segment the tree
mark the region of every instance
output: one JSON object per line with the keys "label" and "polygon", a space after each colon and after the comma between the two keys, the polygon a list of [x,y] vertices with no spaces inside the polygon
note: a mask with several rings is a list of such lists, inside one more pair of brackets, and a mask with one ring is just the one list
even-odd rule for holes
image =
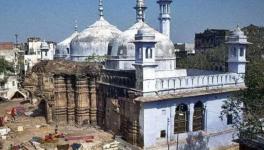
{"label": "tree", "polygon": [[8,62],[3,58],[0,58],[0,74],[10,72],[14,72],[14,69],[12,64]]}
{"label": "tree", "polygon": [[221,69],[219,69],[221,67],[223,71],[226,62],[227,54],[227,48],[225,44],[220,45],[220,46],[213,49],[208,50],[202,53],[197,53],[194,55],[193,55],[178,59],[177,62],[177,67],[184,68],[191,68],[209,70],[216,70],[217,67],[219,67],[217,70],[218,70],[220,71]]}
{"label": "tree", "polygon": [[199,132],[198,134],[190,133],[189,132],[187,139],[186,137],[186,141],[187,143],[180,149],[185,150],[209,150],[208,144],[209,140],[209,137],[204,134],[203,132]]}

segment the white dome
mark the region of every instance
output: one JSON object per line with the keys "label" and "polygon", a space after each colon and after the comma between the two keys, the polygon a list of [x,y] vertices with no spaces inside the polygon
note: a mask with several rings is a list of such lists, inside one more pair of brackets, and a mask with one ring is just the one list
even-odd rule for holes
{"label": "white dome", "polygon": [[112,25],[102,18],[99,18],[101,19],[97,21],[92,25],[87,28],[72,40],[71,45],[71,59],[75,61],[83,61],[89,56],[95,55],[100,56],[105,56],[107,53],[108,45],[110,41],[117,37],[121,34],[121,31],[116,28],[116,27]]}
{"label": "white dome", "polygon": [[[138,31],[143,25],[147,27],[148,31],[146,32],[151,32],[155,34],[156,48],[155,46],[156,58],[160,60],[163,59],[175,59],[174,46],[174,45],[171,40],[168,39],[168,37],[159,32],[152,28],[150,26],[143,22],[139,21],[127,30],[122,33],[119,37],[113,40],[110,44],[112,48],[113,49],[109,49],[108,54],[110,54],[110,58],[108,59],[108,63],[106,67],[110,69],[134,69],[133,65],[132,65],[135,61],[135,46],[133,42],[135,40],[135,36],[138,32]],[[115,61],[124,61],[125,64],[121,64]]]}
{"label": "white dome", "polygon": [[135,57],[135,46],[133,42],[135,40],[135,36],[140,28],[144,25],[150,29],[151,29],[151,32],[155,33],[155,40],[157,41],[156,48],[156,57],[159,58],[163,58],[174,57],[174,46],[172,42],[164,35],[150,27],[145,23],[143,22],[139,22],[135,24],[130,28],[122,33],[119,37],[115,39],[111,42],[112,48],[111,52],[111,56],[121,56],[133,58]]}
{"label": "white dome", "polygon": [[69,54],[70,48],[70,44],[72,40],[73,39],[79,34],[76,30],[74,33],[64,40],[62,42],[58,43],[56,51],[56,54],[54,54],[58,57],[67,57]]}

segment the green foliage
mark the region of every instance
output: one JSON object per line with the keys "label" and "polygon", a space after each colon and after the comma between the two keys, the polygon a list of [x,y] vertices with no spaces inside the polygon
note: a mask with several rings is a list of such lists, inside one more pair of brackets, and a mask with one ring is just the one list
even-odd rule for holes
{"label": "green foliage", "polygon": [[210,50],[208,50],[202,53],[198,53],[192,56],[188,56],[184,58],[179,59],[177,62],[177,67],[184,68],[206,69],[205,70],[215,69],[216,66],[225,66],[225,64],[227,57],[227,49],[226,45],[222,45],[218,47]]}
{"label": "green foliage", "polygon": [[106,56],[99,56],[94,53],[93,54],[84,60],[87,62],[101,62],[99,63],[105,62],[106,58]]}
{"label": "green foliage", "polygon": [[0,73],[14,72],[14,69],[12,64],[8,62],[3,58],[0,58]]}

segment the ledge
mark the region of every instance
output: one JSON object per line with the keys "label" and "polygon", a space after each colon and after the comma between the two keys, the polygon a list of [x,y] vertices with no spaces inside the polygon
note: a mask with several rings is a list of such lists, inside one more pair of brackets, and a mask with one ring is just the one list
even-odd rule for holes
{"label": "ledge", "polygon": [[160,101],[168,100],[173,99],[177,99],[191,97],[206,95],[209,95],[223,93],[233,92],[247,89],[245,85],[233,85],[235,86],[230,86],[221,88],[207,89],[201,88],[203,89],[195,89],[184,92],[183,91],[179,91],[174,93],[162,95],[153,96],[139,97],[134,100],[140,102],[144,103]]}

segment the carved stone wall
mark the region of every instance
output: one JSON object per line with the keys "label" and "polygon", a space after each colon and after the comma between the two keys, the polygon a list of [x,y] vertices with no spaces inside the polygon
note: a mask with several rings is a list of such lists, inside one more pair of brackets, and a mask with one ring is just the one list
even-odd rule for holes
{"label": "carved stone wall", "polygon": [[67,102],[66,89],[65,78],[62,76],[55,76],[55,89],[54,102],[55,100],[54,109],[54,113],[53,120],[58,123],[65,124],[67,123]]}

